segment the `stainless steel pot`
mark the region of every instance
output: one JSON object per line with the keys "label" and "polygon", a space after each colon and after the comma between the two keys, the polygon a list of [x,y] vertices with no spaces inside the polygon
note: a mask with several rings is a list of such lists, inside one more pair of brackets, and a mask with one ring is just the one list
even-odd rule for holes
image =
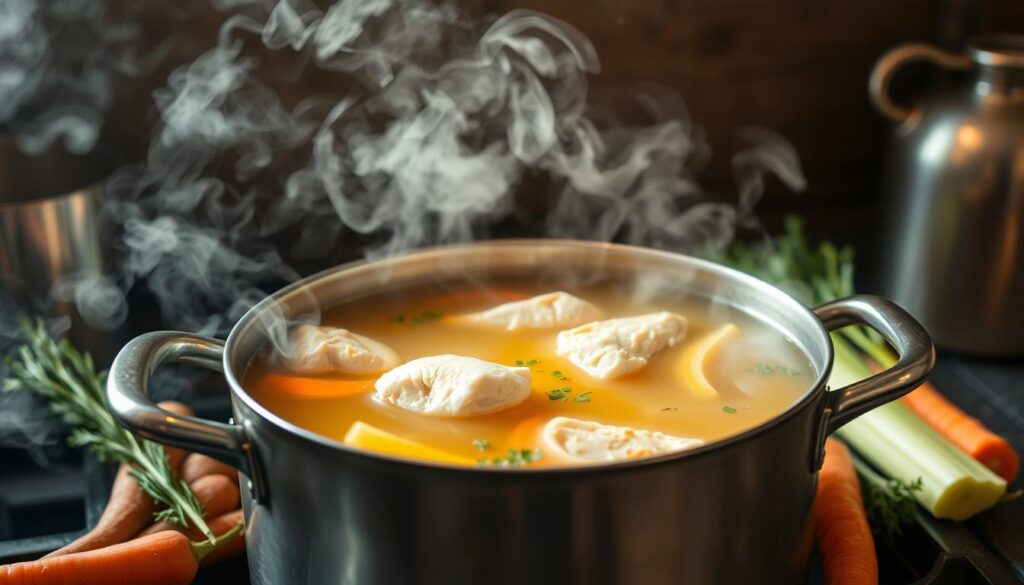
{"label": "stainless steel pot", "polygon": [[[140,436],[211,455],[241,469],[249,565],[253,582],[261,585],[419,583],[454,584],[773,583],[802,581],[812,547],[811,508],[826,435],[863,412],[906,393],[922,381],[933,365],[933,349],[927,333],[897,305],[876,297],[851,297],[810,310],[779,290],[746,275],[693,258],[641,248],[570,241],[504,241],[432,249],[386,260],[345,265],[298,282],[260,303],[241,319],[225,342],[178,332],[149,333],[130,342],[115,359],[107,386],[109,404],[118,421]],[[643,279],[653,275],[671,280],[680,294],[709,296],[766,321],[804,349],[819,375],[804,395],[786,411],[758,427],[695,450],[633,462],[566,469],[518,469],[449,467],[368,454],[288,423],[256,402],[240,384],[246,365],[267,340],[266,325],[278,311],[291,317],[391,290],[442,280],[480,281],[500,276],[565,283],[564,279]],[[158,365],[182,361],[225,372],[235,412],[231,425],[185,417],[159,409],[147,397],[147,381]],[[830,392],[825,388],[833,357],[828,331],[855,323],[868,324],[890,340],[901,355],[898,365],[865,381]]]}

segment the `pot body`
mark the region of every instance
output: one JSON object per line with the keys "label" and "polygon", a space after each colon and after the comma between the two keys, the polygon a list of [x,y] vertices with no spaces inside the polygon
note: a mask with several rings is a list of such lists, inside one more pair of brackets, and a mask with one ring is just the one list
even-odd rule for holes
{"label": "pot body", "polygon": [[[440,248],[380,262],[358,264],[317,275],[281,291],[255,307],[236,326],[226,342],[173,332],[150,333],[127,344],[114,362],[108,383],[109,406],[120,422],[142,436],[209,454],[241,468],[248,554],[253,582],[261,585],[414,583],[455,584],[797,583],[804,579],[812,541],[811,511],[825,435],[849,419],[918,385],[932,365],[933,352],[926,334],[900,308],[875,298],[851,298],[810,311],[782,292],[748,276],[698,260],[651,250],[580,242],[517,241]],[[625,295],[649,292],[706,296],[722,311],[741,310],[780,330],[804,351],[818,374],[800,399],[784,413],[752,430],[693,450],[624,463],[568,468],[515,469],[450,467],[369,454],[301,429],[269,412],[246,393],[240,381],[249,362],[270,339],[282,339],[288,324],[336,303],[353,303],[384,290],[421,286],[430,280],[475,287],[497,278],[517,278],[559,286],[609,280],[622,284]],[[228,425],[173,415],[154,406],[145,395],[148,377],[157,366],[172,360],[223,369],[232,391],[234,422]],[[894,343],[902,357],[896,367],[838,392],[825,391],[833,354],[827,329],[860,322],[869,323]]]}
{"label": "pot body", "polygon": [[559,474],[467,473],[445,469],[397,468],[385,462],[309,443],[266,422],[239,400],[235,416],[253,421],[253,445],[260,454],[269,486],[265,503],[244,497],[250,574],[255,584],[511,584],[664,585],[683,583],[803,583],[812,545],[811,509],[817,478],[809,463],[823,402],[819,399],[805,405],[800,413],[753,440],[741,441],[694,458],[615,470]]}

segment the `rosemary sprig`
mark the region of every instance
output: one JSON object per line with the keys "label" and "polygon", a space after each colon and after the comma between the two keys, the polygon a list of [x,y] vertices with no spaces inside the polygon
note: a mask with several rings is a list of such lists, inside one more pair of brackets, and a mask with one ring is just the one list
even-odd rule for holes
{"label": "rosemary sprig", "polygon": [[89,355],[79,351],[66,339],[56,342],[50,337],[42,321],[23,321],[22,326],[27,341],[9,361],[9,375],[0,388],[4,391],[26,390],[41,395],[48,400],[49,409],[60,417],[71,430],[69,441],[70,445],[86,447],[102,461],[112,461],[129,464],[132,475],[146,493],[163,506],[155,515],[156,521],[165,520],[184,526],[194,525],[215,545],[218,540],[204,520],[202,507],[189,487],[171,468],[165,452],[159,444],[137,438],[117,423],[106,407],[104,391],[106,372],[97,372]]}

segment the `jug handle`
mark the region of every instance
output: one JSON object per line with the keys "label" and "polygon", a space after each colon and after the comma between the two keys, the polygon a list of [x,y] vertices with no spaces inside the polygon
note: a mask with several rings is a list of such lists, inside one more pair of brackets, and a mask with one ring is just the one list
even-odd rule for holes
{"label": "jug handle", "polygon": [[924,43],[908,43],[894,48],[885,53],[876,63],[871,72],[869,83],[869,94],[872,104],[886,117],[899,124],[907,121],[915,113],[913,108],[902,106],[893,101],[889,93],[891,81],[902,67],[913,62],[921,61],[952,70],[967,70],[971,63],[968,58],[958,54],[947,52]]}

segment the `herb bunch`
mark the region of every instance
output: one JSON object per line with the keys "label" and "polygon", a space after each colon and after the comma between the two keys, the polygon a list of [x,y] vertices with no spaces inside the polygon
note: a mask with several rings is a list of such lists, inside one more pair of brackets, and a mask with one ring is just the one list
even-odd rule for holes
{"label": "herb bunch", "polygon": [[[790,216],[785,219],[784,232],[780,237],[749,244],[740,241],[733,244],[725,256],[718,256],[711,259],[759,278],[788,292],[805,304],[812,306],[855,294],[854,281],[854,250],[848,246],[839,248],[826,240],[814,248],[808,243],[800,217]],[[899,534],[902,525],[912,520],[918,508],[914,493],[921,491],[922,479],[908,483],[895,479],[885,480],[865,464],[857,460],[857,470],[861,480],[864,500],[870,524],[878,535],[889,538]],[[837,356],[861,362],[859,350],[887,368],[894,362],[890,348],[878,332],[859,326],[849,326],[831,335]]]}
{"label": "herb bunch", "polygon": [[861,481],[862,494],[869,523],[878,535],[889,540],[901,534],[903,525],[909,523],[913,520],[918,508],[914,493],[922,490],[922,479],[918,478],[910,484],[895,478],[886,480],[861,461],[855,458],[855,466]]}
{"label": "herb bunch", "polygon": [[68,444],[87,448],[102,461],[126,463],[141,488],[163,507],[155,515],[155,521],[166,520],[183,526],[194,525],[214,544],[218,540],[204,520],[202,507],[189,487],[171,468],[166,453],[159,444],[137,438],[115,421],[105,404],[105,372],[97,372],[90,356],[78,350],[66,339],[56,342],[50,336],[41,320],[22,322],[27,341],[9,361],[9,375],[0,388],[4,391],[29,391],[45,397],[52,412],[58,415],[71,430]]}
{"label": "herb bunch", "polygon": [[[713,256],[711,259],[766,281],[789,293],[808,306],[813,306],[855,294],[854,279],[854,250],[851,246],[838,247],[828,241],[820,242],[815,249],[808,243],[801,218],[789,215],[785,219],[783,233],[778,237],[749,244],[741,241],[735,242],[724,256]],[[850,326],[839,331],[847,343],[833,335],[833,339],[843,347],[837,347],[837,351],[854,351],[847,344],[851,343],[882,365],[889,365],[893,362],[889,347],[877,332],[860,326]]]}

